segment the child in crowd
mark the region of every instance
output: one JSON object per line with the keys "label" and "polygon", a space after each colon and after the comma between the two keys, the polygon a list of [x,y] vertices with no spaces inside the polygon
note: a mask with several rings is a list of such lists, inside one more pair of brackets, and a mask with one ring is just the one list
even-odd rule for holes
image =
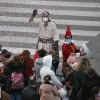
{"label": "child in crowd", "polygon": [[47,52],[43,49],[40,49],[38,52],[38,56],[39,56],[34,62],[34,66],[36,77],[37,82],[37,86],[38,90],[39,88],[42,83],[42,81],[40,75],[40,70],[43,66],[43,57],[46,56]]}
{"label": "child in crowd", "polygon": [[46,75],[45,77],[44,75],[44,83],[40,86],[39,93],[41,95],[40,100],[58,100],[58,91],[56,87],[53,83],[50,75]]}

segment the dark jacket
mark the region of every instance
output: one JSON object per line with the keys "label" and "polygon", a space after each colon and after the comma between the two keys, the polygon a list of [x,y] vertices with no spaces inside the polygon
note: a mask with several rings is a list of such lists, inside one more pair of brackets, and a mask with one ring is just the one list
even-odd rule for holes
{"label": "dark jacket", "polygon": [[56,71],[58,68],[59,63],[57,59],[53,58],[52,60],[52,64],[51,71],[52,69],[55,73],[56,75]]}
{"label": "dark jacket", "polygon": [[79,90],[80,90],[82,83],[82,82],[84,79],[84,73],[81,71],[77,71],[73,70],[72,74],[72,78],[71,83],[73,84],[72,89],[71,95],[69,100],[77,100],[77,95]]}
{"label": "dark jacket", "polygon": [[23,64],[16,64],[16,65],[11,62],[5,67],[4,72],[4,74],[7,75],[7,79],[8,77],[6,87],[7,87],[5,91],[5,92],[10,93],[21,93],[22,91],[22,89],[11,89],[11,75],[14,71],[24,73],[25,67],[25,65]]}
{"label": "dark jacket", "polygon": [[40,100],[38,98],[40,97],[38,96],[36,88],[31,86],[27,86],[27,87],[23,89],[22,93],[21,100]]}
{"label": "dark jacket", "polygon": [[85,81],[83,82],[82,89],[82,100],[89,100],[91,89],[94,87],[100,87],[100,76],[95,76],[92,78],[91,78],[87,75],[85,75]]}

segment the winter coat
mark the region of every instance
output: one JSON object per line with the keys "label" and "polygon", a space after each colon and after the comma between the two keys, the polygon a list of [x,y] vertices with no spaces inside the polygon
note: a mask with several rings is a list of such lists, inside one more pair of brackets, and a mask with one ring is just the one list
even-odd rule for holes
{"label": "winter coat", "polygon": [[82,89],[82,100],[89,100],[91,89],[94,87],[100,87],[100,76],[95,76],[92,78],[91,78],[87,75],[85,75],[85,81],[83,82]]}
{"label": "winter coat", "polygon": [[84,73],[81,71],[79,71],[73,70],[72,74],[71,78],[72,76],[71,82],[73,85],[72,86],[72,90],[71,95],[69,99],[70,100],[77,100],[77,95],[79,90],[80,90],[82,83],[82,82],[84,79]]}
{"label": "winter coat", "polygon": [[62,53],[63,61],[65,61],[66,63],[66,61],[70,55],[71,53],[75,53],[80,52],[80,49],[77,49],[74,43],[68,44],[67,45],[65,41],[62,46]]}
{"label": "winter coat", "polygon": [[41,95],[40,100],[58,100],[58,91],[56,87],[56,86],[49,84],[43,84],[40,86],[39,93]]}
{"label": "winter coat", "polygon": [[28,86],[24,88],[22,92],[21,99],[22,100],[39,100],[39,99],[36,88],[31,86]]}
{"label": "winter coat", "polygon": [[[8,81],[6,85],[6,90],[4,90],[8,93],[21,93],[22,91],[22,89],[11,89],[11,79],[10,81],[11,77],[11,74],[14,72],[19,72],[24,73],[25,67],[27,67],[23,64],[15,64],[11,62],[5,67],[4,72],[4,74],[7,75]],[[24,75],[24,74],[23,73],[23,75]]]}
{"label": "winter coat", "polygon": [[37,58],[34,63],[34,67],[36,75],[37,82],[42,82],[40,74],[40,70],[43,66],[43,58]]}
{"label": "winter coat", "polygon": [[42,79],[42,83],[44,83],[44,80],[43,79],[45,75],[50,75],[54,84],[57,85],[63,86],[62,85],[62,84],[57,78],[55,75],[54,71],[51,70],[52,62],[52,56],[50,55],[46,55],[48,56],[43,57],[43,66],[40,71],[41,79]]}

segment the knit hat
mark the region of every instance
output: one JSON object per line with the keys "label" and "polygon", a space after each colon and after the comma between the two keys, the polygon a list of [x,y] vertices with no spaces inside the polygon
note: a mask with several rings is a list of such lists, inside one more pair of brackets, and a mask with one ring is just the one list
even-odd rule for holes
{"label": "knit hat", "polygon": [[71,29],[70,31],[70,26],[68,25],[65,35],[66,36],[71,36],[72,38]]}

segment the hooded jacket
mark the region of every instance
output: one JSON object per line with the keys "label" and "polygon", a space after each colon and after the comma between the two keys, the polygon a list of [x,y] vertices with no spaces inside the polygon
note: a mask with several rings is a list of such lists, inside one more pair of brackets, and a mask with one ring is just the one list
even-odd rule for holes
{"label": "hooded jacket", "polygon": [[46,55],[48,56],[43,57],[43,66],[40,71],[41,78],[42,80],[42,84],[44,82],[43,79],[45,75],[50,75],[52,79],[52,81],[55,85],[59,85],[62,86],[62,84],[57,78],[55,75],[54,71],[51,70],[52,62],[52,56],[50,55]]}
{"label": "hooded jacket", "polygon": [[58,100],[58,91],[55,85],[47,84],[43,84],[40,86],[39,93],[41,96],[40,95],[40,100]]}
{"label": "hooded jacket", "polygon": [[40,70],[43,66],[43,58],[37,58],[34,63],[35,71],[37,82],[42,82],[40,75]]}

